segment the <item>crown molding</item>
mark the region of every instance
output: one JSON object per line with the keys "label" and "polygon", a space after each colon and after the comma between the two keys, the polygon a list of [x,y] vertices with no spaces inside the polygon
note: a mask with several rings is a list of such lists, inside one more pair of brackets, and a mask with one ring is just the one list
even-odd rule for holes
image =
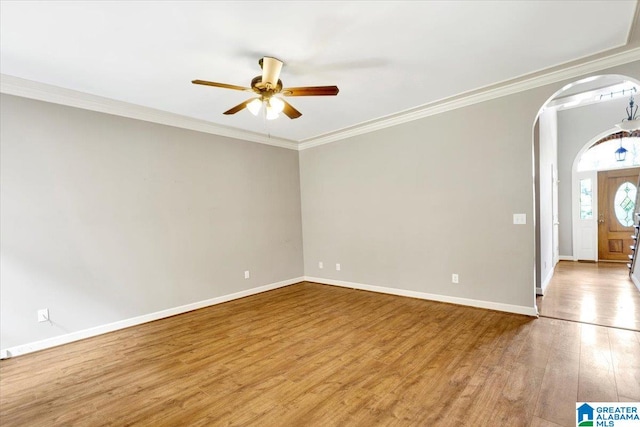
{"label": "crown molding", "polygon": [[300,141],[299,150],[304,150],[351,137],[375,131],[479,103],[565,80],[578,77],[585,74],[632,62],[640,59],[640,46],[635,48],[623,50],[593,59],[580,60],[492,85],[438,101],[366,122],[337,131]]}
{"label": "crown molding", "polygon": [[259,143],[294,150],[298,149],[297,142],[287,139],[270,137],[260,134],[229,127],[213,124],[209,122],[151,108],[98,96],[4,74],[0,74],[0,93],[18,96],[62,105],[110,114],[145,121],[237,139]]}
{"label": "crown molding", "polygon": [[135,119],[222,136],[294,150],[303,150],[424,118],[531,89],[573,78],[612,67],[640,60],[640,47],[620,48],[538,72],[457,95],[377,119],[365,122],[336,131],[299,141],[284,139],[214,124],[209,122],[180,115],[42,83],[0,73],[0,92],[7,94]]}
{"label": "crown molding", "polygon": [[634,16],[630,24],[630,27],[628,33],[627,44],[631,44],[633,43],[640,42],[640,0],[636,0],[636,6]]}

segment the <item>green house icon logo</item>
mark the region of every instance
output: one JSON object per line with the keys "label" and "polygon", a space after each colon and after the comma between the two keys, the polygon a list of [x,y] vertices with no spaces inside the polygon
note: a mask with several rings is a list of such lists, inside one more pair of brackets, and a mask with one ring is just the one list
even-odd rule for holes
{"label": "green house icon logo", "polygon": [[593,426],[594,424],[593,422],[594,408],[585,403],[577,408],[577,426],[583,427],[584,426]]}

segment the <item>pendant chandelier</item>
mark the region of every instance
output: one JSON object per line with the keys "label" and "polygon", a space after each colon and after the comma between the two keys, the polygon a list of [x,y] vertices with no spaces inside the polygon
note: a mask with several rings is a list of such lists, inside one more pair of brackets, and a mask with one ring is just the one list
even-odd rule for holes
{"label": "pendant chandelier", "polygon": [[626,116],[621,122],[615,125],[623,131],[630,132],[640,129],[640,120],[637,116],[638,109],[638,105],[635,105],[634,100],[633,94],[632,94],[629,101],[629,105],[626,109]]}
{"label": "pendant chandelier", "polygon": [[[633,92],[629,101],[629,105],[626,109],[626,117],[621,122],[615,125],[622,130],[630,134],[634,131],[640,129],[640,119],[637,118],[638,106],[634,102]],[[622,145],[624,134],[621,134],[620,139],[620,147],[614,152],[616,161],[621,162],[626,160],[627,150]],[[633,89],[635,92],[635,87]]]}

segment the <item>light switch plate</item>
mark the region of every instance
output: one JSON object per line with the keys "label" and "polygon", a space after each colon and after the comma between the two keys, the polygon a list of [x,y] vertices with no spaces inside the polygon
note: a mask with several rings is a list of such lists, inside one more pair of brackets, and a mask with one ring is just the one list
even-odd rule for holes
{"label": "light switch plate", "polygon": [[513,224],[519,225],[523,225],[526,224],[526,214],[513,214]]}

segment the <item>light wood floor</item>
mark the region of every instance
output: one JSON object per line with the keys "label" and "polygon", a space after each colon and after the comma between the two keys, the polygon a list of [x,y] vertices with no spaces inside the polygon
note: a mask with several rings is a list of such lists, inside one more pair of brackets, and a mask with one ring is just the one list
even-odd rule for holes
{"label": "light wood floor", "polygon": [[492,311],[308,283],[303,283],[55,348],[0,362],[0,426],[96,426],[100,425],[191,426],[240,425],[279,426],[574,426],[576,401],[640,401],[640,333],[546,318],[537,319]]}
{"label": "light wood floor", "polygon": [[626,264],[602,262],[596,263],[587,263],[568,261],[561,261],[556,265],[555,273],[543,297],[537,297],[538,313],[543,316],[594,324],[635,330],[640,332],[640,293],[629,277]]}

